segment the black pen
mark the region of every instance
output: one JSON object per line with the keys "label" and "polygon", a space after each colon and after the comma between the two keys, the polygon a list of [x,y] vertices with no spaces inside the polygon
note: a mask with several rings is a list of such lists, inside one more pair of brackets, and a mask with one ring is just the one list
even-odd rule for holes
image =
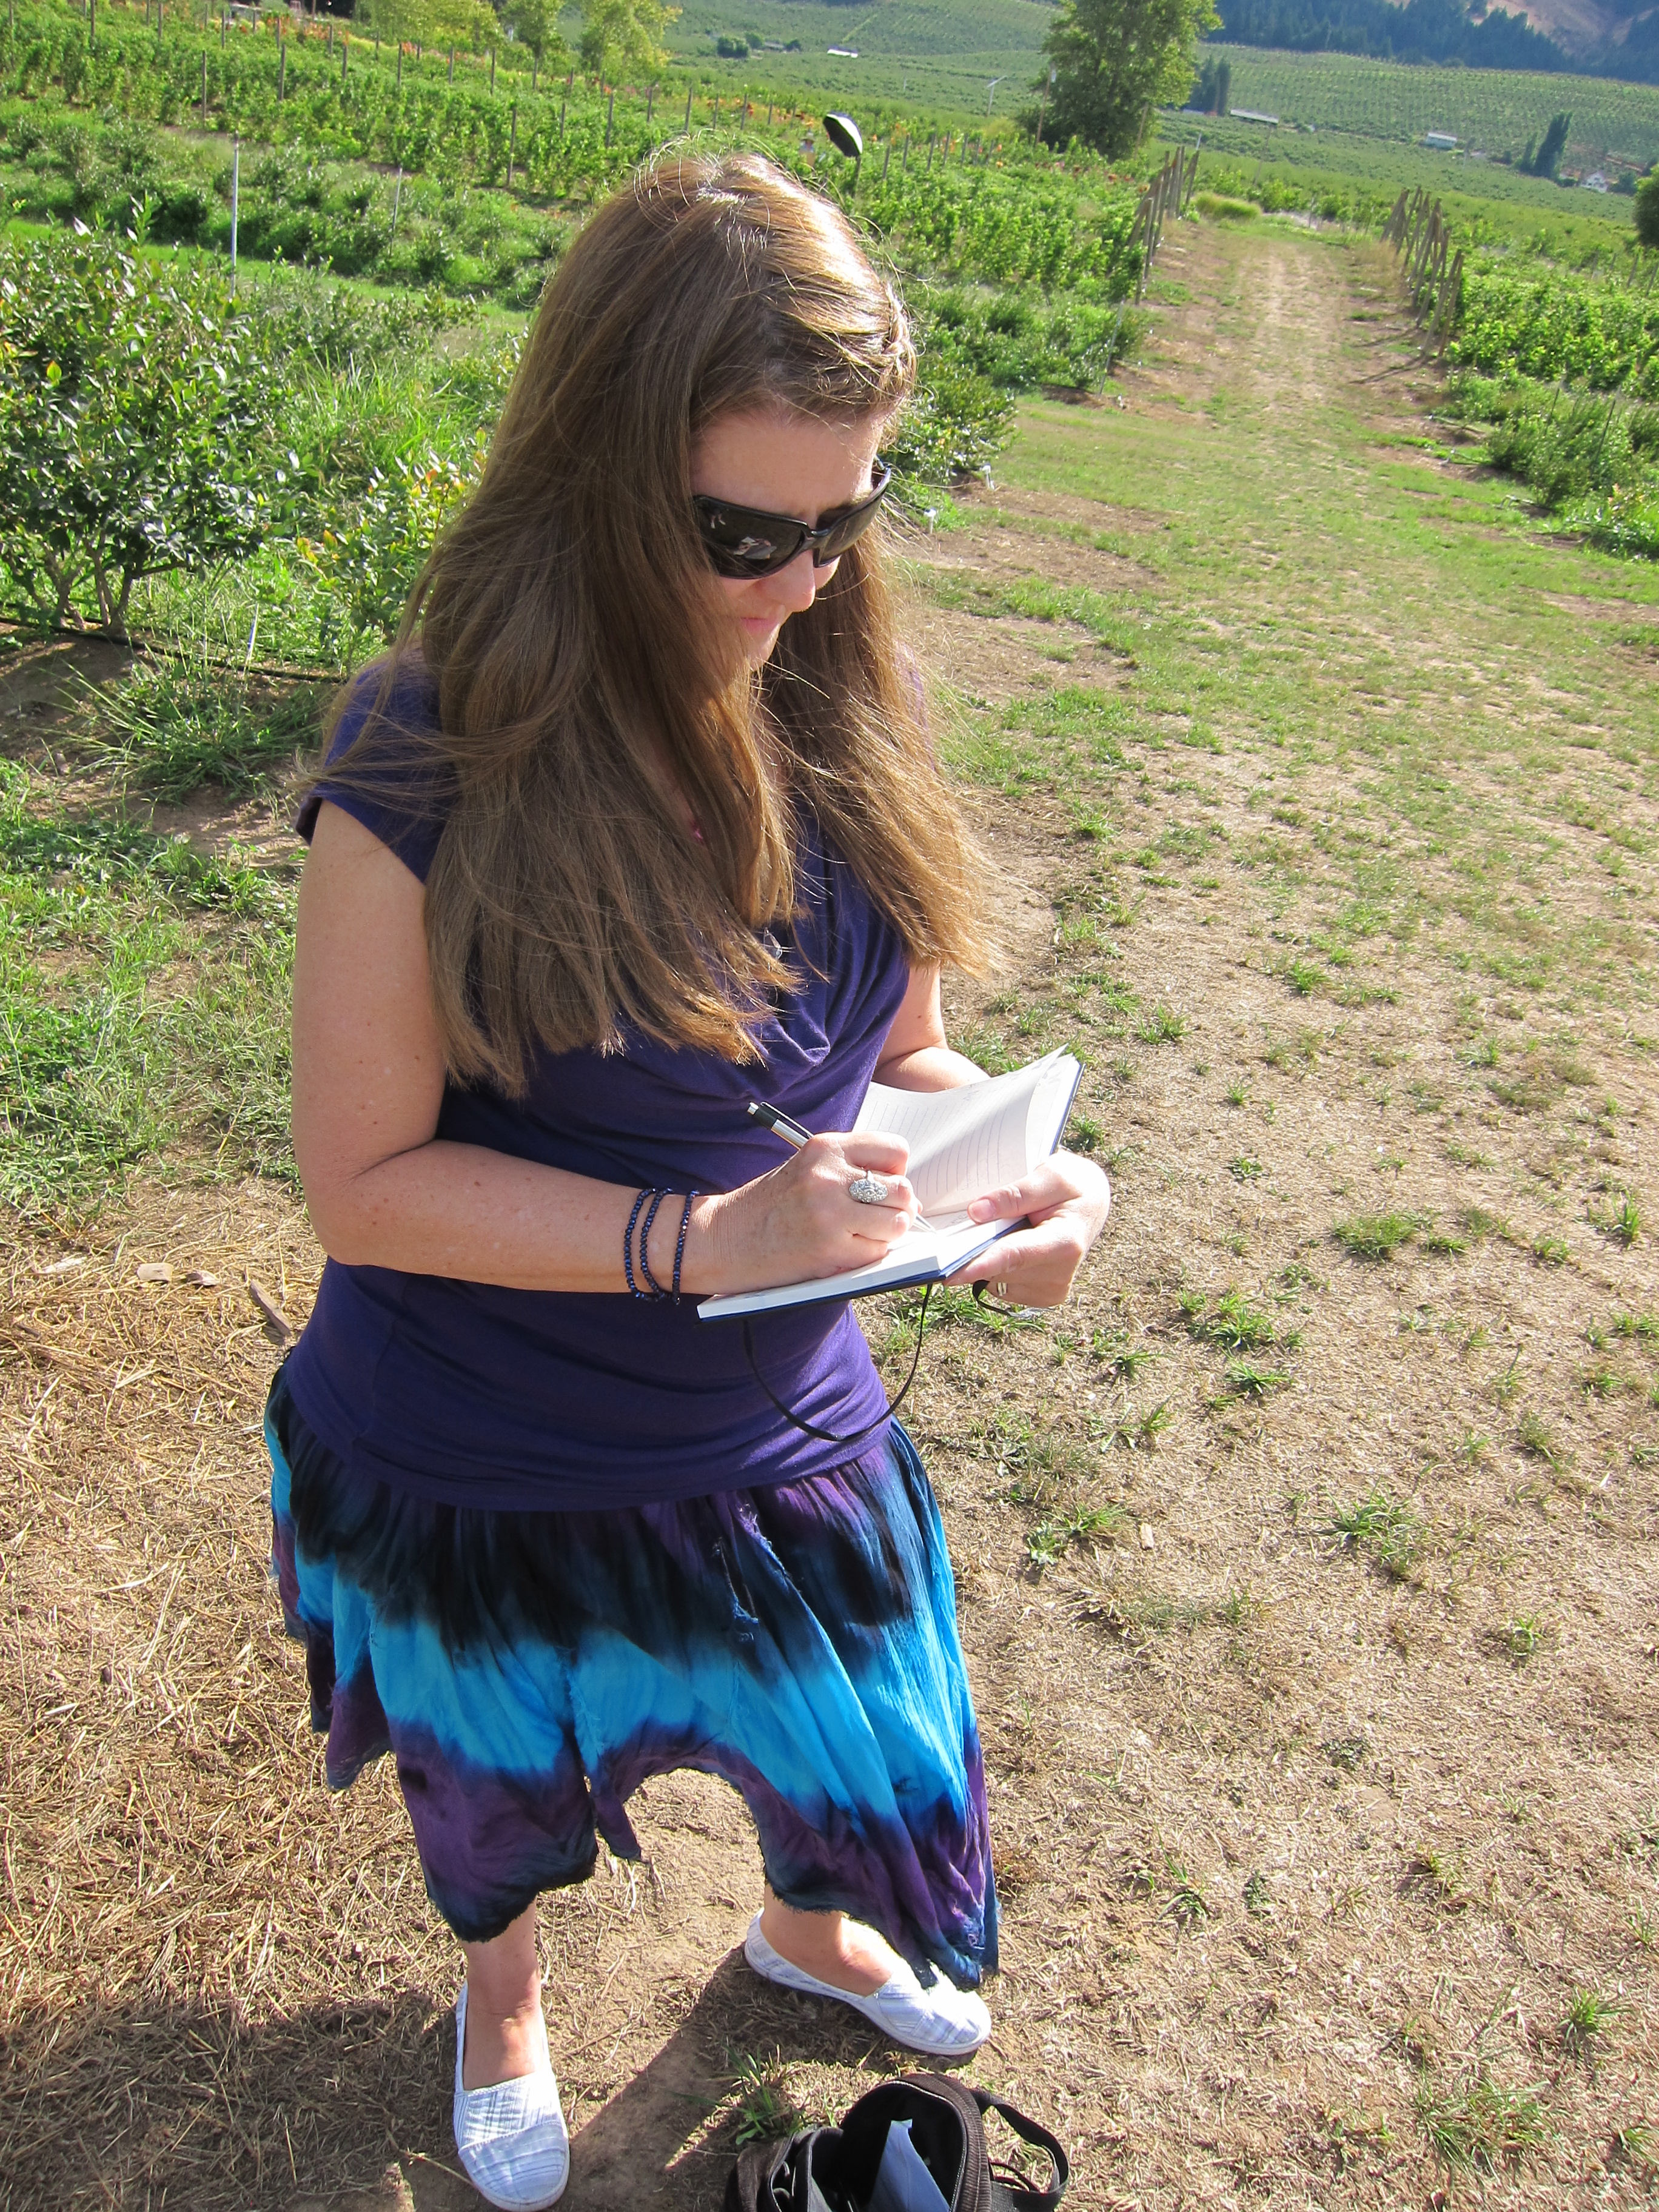
{"label": "black pen", "polygon": [[770,1129],[794,1149],[799,1150],[811,1141],[811,1133],[775,1108],[763,1102],[748,1102],[746,1111],[750,1117]]}

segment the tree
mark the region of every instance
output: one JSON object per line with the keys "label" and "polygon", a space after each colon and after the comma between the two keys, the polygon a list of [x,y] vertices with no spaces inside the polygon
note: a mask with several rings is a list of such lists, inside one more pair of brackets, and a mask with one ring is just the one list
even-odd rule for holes
{"label": "tree", "polygon": [[1565,146],[1571,119],[1571,112],[1559,112],[1553,117],[1540,144],[1522,165],[1534,175],[1553,179],[1556,176],[1560,158]]}
{"label": "tree", "polygon": [[682,10],[663,4],[663,0],[581,0],[582,30],[578,49],[583,70],[592,77],[613,81],[624,71],[641,77],[652,77],[667,65],[668,57],[661,43],[663,33]]}
{"label": "tree", "polygon": [[1231,80],[1231,63],[1211,53],[1205,59],[1186,103],[1188,110],[1207,115],[1225,112],[1230,94]]}
{"label": "tree", "polygon": [[566,48],[557,29],[558,0],[502,0],[500,11],[501,23],[511,31],[516,41],[534,55],[540,66],[564,58]]}
{"label": "tree", "polygon": [[[1065,143],[1075,136],[1110,159],[1126,155],[1143,142],[1158,105],[1182,102],[1194,81],[1196,38],[1219,22],[1211,0],[1063,0],[1042,46],[1053,77],[1044,133]],[[1036,89],[1048,88],[1048,78],[1036,81]]]}
{"label": "tree", "polygon": [[1652,250],[1659,250],[1659,169],[1655,169],[1637,189],[1633,210],[1634,228],[1638,242],[1644,247]]}

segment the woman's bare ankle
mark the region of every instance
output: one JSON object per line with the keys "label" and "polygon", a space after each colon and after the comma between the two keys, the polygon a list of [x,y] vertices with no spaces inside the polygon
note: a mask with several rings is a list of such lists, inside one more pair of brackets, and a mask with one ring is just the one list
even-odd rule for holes
{"label": "woman's bare ankle", "polygon": [[540,2063],[542,2045],[541,1980],[533,1905],[500,1936],[487,1942],[463,1946],[467,1973],[466,2039],[462,2058],[462,2087],[468,2091],[519,2078],[533,2072]]}
{"label": "woman's bare ankle", "polygon": [[767,1888],[762,1916],[762,1933],[778,1955],[815,1978],[854,1995],[869,1996],[884,1985],[900,1965],[897,1956],[876,1932],[842,1914],[802,1911],[786,1905]]}

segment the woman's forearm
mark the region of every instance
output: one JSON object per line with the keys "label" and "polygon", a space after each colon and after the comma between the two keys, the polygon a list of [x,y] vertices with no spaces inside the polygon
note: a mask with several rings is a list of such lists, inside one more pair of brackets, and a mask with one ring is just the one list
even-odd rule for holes
{"label": "woman's forearm", "polygon": [[[313,1226],[327,1253],[339,1261],[527,1290],[589,1292],[623,1292],[623,1243],[636,1191],[475,1146],[435,1139],[380,1163],[326,1191],[307,1190]],[[672,1196],[659,1208],[648,1252],[653,1271],[665,1285],[671,1276],[682,1206]]]}
{"label": "woman's forearm", "polygon": [[[313,1226],[326,1252],[337,1261],[517,1289],[590,1294],[624,1292],[623,1240],[629,1241],[638,1288],[649,1288],[639,1261],[647,1208],[635,1216],[636,1187],[615,1185],[486,1149],[436,1139],[389,1156],[352,1176],[307,1176],[307,1195]],[[778,1168],[731,1192],[700,1195],[688,1217],[679,1289],[690,1297],[750,1290],[839,1273],[879,1260],[915,1218],[915,1200],[903,1177],[904,1146],[894,1137],[829,1133],[783,1158]],[[672,1285],[685,1192],[669,1194],[658,1208],[647,1252],[651,1275],[665,1291]],[[878,1176],[890,1183],[890,1204],[872,1207],[851,1201],[848,1188],[859,1174]]]}

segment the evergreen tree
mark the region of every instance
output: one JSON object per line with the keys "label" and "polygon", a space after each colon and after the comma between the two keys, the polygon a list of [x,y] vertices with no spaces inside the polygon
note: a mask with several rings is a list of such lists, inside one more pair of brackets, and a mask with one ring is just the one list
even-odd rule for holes
{"label": "evergreen tree", "polygon": [[1650,250],[1659,250],[1659,169],[1656,169],[1638,187],[1635,197],[1633,213],[1635,232],[1639,244]]}
{"label": "evergreen tree", "polygon": [[1535,153],[1523,165],[1531,173],[1540,177],[1555,178],[1566,142],[1571,119],[1570,112],[1559,112],[1552,118],[1543,138]]}

